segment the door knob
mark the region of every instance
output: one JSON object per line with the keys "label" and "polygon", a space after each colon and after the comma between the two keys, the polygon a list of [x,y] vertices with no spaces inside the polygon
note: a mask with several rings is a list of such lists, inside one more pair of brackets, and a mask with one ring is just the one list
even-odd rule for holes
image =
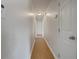
{"label": "door knob", "polygon": [[71,40],[75,40],[77,38],[74,36],[70,36],[69,39]]}

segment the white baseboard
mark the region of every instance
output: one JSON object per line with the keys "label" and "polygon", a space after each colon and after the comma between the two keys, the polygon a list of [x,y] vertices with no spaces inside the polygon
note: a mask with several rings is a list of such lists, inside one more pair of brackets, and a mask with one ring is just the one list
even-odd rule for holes
{"label": "white baseboard", "polygon": [[31,50],[30,55],[30,59],[31,59],[32,52],[34,47],[35,41],[35,39],[33,39],[32,49]]}
{"label": "white baseboard", "polygon": [[46,42],[49,48],[53,55],[54,55],[55,59],[58,59],[53,50],[50,46],[47,40],[46,39],[45,37],[44,39]]}

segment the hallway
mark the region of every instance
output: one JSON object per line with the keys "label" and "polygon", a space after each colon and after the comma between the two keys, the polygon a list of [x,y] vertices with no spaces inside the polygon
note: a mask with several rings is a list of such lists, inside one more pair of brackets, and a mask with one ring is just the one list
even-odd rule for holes
{"label": "hallway", "polygon": [[[1,0],[1,32],[1,59],[77,59],[77,24],[77,10],[77,0]],[[33,45],[34,42],[34,47]],[[47,39],[44,39],[45,38]]]}
{"label": "hallway", "polygon": [[36,38],[32,52],[31,59],[55,59],[50,50],[48,46],[47,45],[47,44],[43,38]]}

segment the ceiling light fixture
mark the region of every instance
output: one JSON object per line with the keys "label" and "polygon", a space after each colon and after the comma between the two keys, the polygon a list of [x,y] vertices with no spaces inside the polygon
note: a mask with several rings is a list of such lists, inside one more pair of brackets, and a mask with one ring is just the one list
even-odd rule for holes
{"label": "ceiling light fixture", "polygon": [[49,13],[47,13],[46,16],[51,16],[51,14]]}
{"label": "ceiling light fixture", "polygon": [[38,14],[36,15],[43,15],[40,13]]}
{"label": "ceiling light fixture", "polygon": [[29,16],[33,16],[35,14],[33,13],[28,13]]}

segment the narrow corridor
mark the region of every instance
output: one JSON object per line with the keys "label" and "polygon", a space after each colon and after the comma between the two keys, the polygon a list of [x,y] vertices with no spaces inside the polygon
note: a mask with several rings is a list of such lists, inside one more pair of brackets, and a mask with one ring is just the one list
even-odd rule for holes
{"label": "narrow corridor", "polygon": [[77,59],[77,0],[1,0],[1,59]]}

